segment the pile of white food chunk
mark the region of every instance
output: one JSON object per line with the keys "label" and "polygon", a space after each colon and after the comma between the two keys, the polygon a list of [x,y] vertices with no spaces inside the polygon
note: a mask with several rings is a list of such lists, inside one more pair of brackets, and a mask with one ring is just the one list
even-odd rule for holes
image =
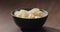
{"label": "pile of white food chunk", "polygon": [[34,8],[29,11],[22,9],[19,10],[21,11],[16,11],[14,12],[14,16],[21,18],[30,18],[28,19],[33,18],[41,18],[45,16],[45,14],[42,10],[41,12],[39,8]]}

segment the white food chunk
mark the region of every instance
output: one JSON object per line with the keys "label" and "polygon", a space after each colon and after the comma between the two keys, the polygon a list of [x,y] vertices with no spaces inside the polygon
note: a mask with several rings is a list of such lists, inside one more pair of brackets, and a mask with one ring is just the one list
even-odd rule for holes
{"label": "white food chunk", "polygon": [[32,14],[29,14],[28,18],[34,18],[36,17]]}
{"label": "white food chunk", "polygon": [[19,17],[24,18],[28,16],[28,14],[26,10],[19,10],[21,11],[16,12],[18,11],[15,12],[16,17]]}
{"label": "white food chunk", "polygon": [[16,17],[19,17],[20,13],[19,11],[15,11],[14,14]]}
{"label": "white food chunk", "polygon": [[35,18],[42,18],[39,16],[35,16]]}
{"label": "white food chunk", "polygon": [[36,16],[43,16],[44,14],[42,13],[45,13],[39,10],[41,9],[35,8],[33,9],[28,13],[31,13],[35,15]]}
{"label": "white food chunk", "polygon": [[31,13],[35,13],[40,11],[41,10],[37,8],[33,8],[31,11],[30,9]]}

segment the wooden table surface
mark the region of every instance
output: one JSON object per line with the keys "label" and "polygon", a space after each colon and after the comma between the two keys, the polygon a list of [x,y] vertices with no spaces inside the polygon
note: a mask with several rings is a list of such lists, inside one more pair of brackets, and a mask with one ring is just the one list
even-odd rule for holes
{"label": "wooden table surface", "polygon": [[11,11],[15,10],[13,9],[22,8],[32,8],[37,7],[38,8],[47,10],[49,13],[48,19],[47,20],[45,24],[44,25],[45,28],[47,32],[60,32],[60,0],[1,0],[0,3],[0,32],[19,32],[20,31],[19,27],[15,24],[13,19],[11,15]]}

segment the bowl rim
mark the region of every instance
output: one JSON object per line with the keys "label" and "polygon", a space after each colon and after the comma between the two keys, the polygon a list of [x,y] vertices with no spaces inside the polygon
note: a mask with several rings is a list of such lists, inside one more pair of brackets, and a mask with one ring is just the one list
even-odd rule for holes
{"label": "bowl rim", "polygon": [[[46,13],[47,14],[43,17],[39,18],[19,18],[22,19],[39,19],[44,18],[48,16],[48,11],[47,11],[43,9],[40,9]],[[11,16],[18,18],[20,17],[16,17],[15,15],[12,14],[16,11],[18,11],[18,9],[14,9],[16,10],[11,11]],[[21,7],[20,9],[22,9]],[[27,7],[27,9],[28,9],[28,8]]]}

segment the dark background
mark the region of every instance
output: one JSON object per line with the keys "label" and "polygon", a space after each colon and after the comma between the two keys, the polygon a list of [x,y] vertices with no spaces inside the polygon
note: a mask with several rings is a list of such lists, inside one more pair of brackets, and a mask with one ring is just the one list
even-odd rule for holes
{"label": "dark background", "polygon": [[38,7],[36,8],[44,9],[49,12],[49,15],[47,20],[45,24],[44,25],[45,29],[49,32],[50,31],[51,32],[55,31],[53,32],[59,32],[60,30],[60,0],[0,0],[0,31],[3,32],[19,32],[20,31],[18,26],[15,24],[13,19],[11,15],[11,11],[15,10],[13,9],[22,8],[31,8]]}

